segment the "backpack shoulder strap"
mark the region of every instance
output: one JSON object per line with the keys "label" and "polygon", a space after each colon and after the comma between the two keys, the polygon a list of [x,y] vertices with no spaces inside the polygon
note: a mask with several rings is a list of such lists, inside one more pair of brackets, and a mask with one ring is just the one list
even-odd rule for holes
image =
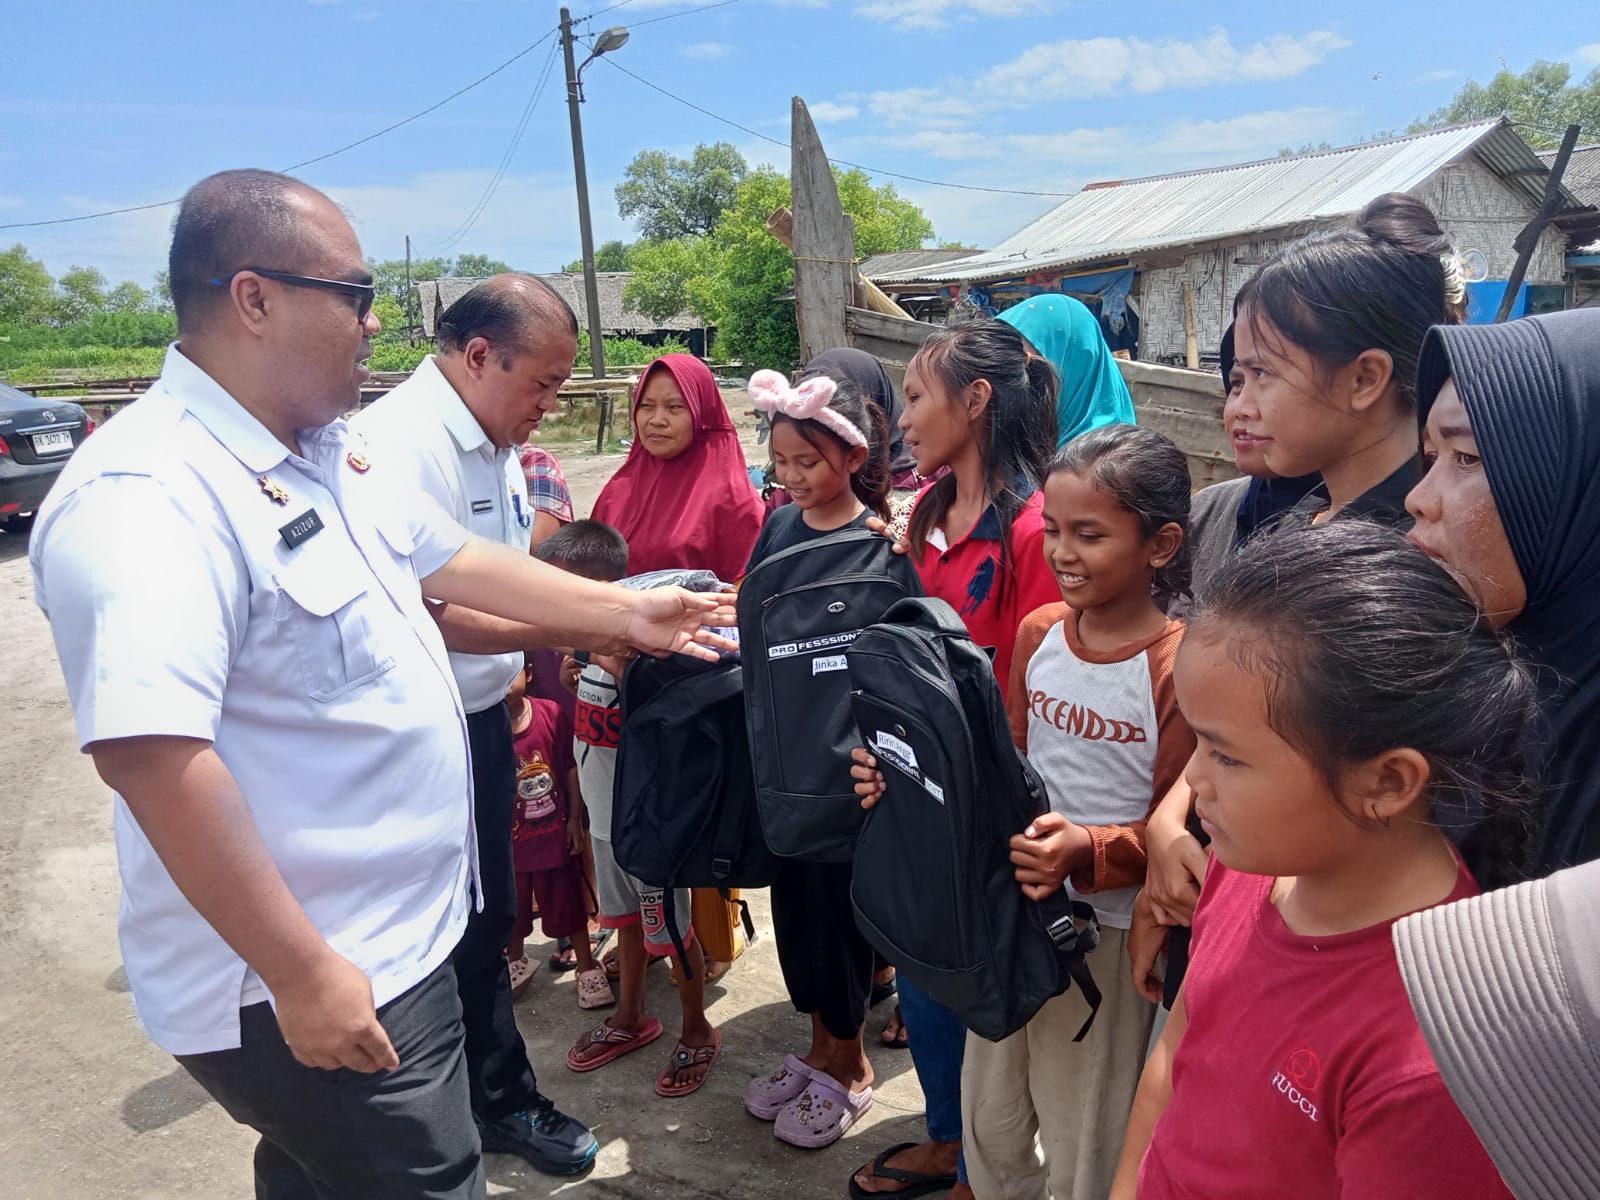
{"label": "backpack shoulder strap", "polygon": [[1092,1025],[1103,997],[1094,980],[1086,956],[1098,946],[1100,938],[1098,919],[1092,906],[1080,901],[1070,899],[1064,890],[1059,890],[1045,900],[1038,902],[1048,935],[1055,947],[1060,966],[1079,989],[1090,1009],[1090,1014],[1074,1038],[1074,1042],[1082,1041]]}

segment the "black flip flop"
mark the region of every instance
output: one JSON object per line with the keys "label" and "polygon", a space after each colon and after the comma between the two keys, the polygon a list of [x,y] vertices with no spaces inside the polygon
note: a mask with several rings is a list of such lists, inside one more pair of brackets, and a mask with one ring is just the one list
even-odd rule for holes
{"label": "black flip flop", "polygon": [[883,1200],[890,1197],[912,1198],[935,1192],[948,1190],[956,1185],[958,1178],[956,1174],[930,1175],[887,1167],[887,1160],[903,1150],[914,1148],[921,1143],[905,1142],[890,1147],[874,1158],[871,1165],[872,1173],[876,1177],[905,1185],[898,1190],[871,1192],[861,1189],[854,1178],[861,1168],[852,1173],[849,1182],[849,1194],[853,1200]]}
{"label": "black flip flop", "polygon": [[887,1049],[905,1051],[909,1051],[909,1031],[899,1005],[896,1004],[893,1020],[897,1020],[900,1025],[900,1032],[894,1041],[884,1041],[882,1033],[887,1031],[887,1025],[878,1038],[878,1044]]}
{"label": "black flip flop", "polygon": [[894,977],[883,983],[873,983],[869,996],[869,1009],[877,1007],[881,1003],[897,994],[897,982]]}

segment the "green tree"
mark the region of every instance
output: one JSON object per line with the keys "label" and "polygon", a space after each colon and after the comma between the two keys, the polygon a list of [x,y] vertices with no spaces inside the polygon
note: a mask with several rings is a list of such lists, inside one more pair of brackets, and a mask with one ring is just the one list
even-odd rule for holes
{"label": "green tree", "polygon": [[[595,251],[595,267],[598,272],[626,272],[632,270],[632,256],[637,244],[629,244],[619,240],[612,240],[601,244]],[[564,272],[574,274],[583,272],[583,263],[581,258],[567,264],[564,268]]]}
{"label": "green tree", "polygon": [[139,313],[151,310],[151,295],[142,286],[132,281],[123,281],[110,290],[105,296],[105,310],[114,313]]}
{"label": "green tree", "polygon": [[[791,202],[789,177],[767,166],[750,173],[739,187],[734,204],[718,222],[705,247],[704,269],[689,275],[684,286],[690,307],[718,329],[718,352],[757,367],[789,368],[798,357],[799,345],[793,303],[779,300],[794,289],[793,254],[765,230],[771,212]],[[900,195],[891,183],[875,188],[864,171],[834,169],[843,209],[854,217],[856,257],[917,248],[934,237],[932,225],[917,206]]]}
{"label": "green tree", "polygon": [[[407,298],[406,279],[406,261],[402,258],[380,261],[369,259],[368,266],[372,273],[378,294],[390,296],[404,310]],[[450,276],[452,272],[452,260],[447,257],[434,257],[426,259],[414,259],[411,264],[410,275],[414,287],[417,282],[433,280]]]}
{"label": "green tree", "polygon": [[732,144],[719,142],[713,145],[699,144],[687,161],[658,150],[640,151],[626,169],[624,180],[614,188],[620,215],[635,221],[644,239],[657,241],[712,233],[724,211],[733,206],[741,182],[748,175],[748,165]]}
{"label": "green tree", "polygon": [[97,268],[74,265],[57,280],[55,302],[56,323],[63,326],[83,323],[106,307],[106,279]]}
{"label": "green tree", "polygon": [[23,244],[19,243],[0,253],[0,325],[34,325],[47,323],[52,315],[54,280],[41,261],[31,257]]}
{"label": "green tree", "polygon": [[373,310],[382,327],[374,342],[388,344],[407,341],[406,311],[403,305],[388,293],[380,293],[375,299]]}
{"label": "green tree", "polygon": [[496,275],[511,272],[512,268],[502,261],[480,254],[463,254],[456,259],[453,268],[453,275],[462,278],[486,278]]}
{"label": "green tree", "polygon": [[171,293],[169,272],[164,269],[156,273],[151,291],[151,305],[152,311],[163,313],[171,313],[173,309]]}
{"label": "green tree", "polygon": [[1590,131],[1600,126],[1600,67],[1595,68],[1579,84],[1572,84],[1569,64],[1539,59],[1519,75],[1503,68],[1485,85],[1473,80],[1465,84],[1450,103],[1411,125],[1409,132],[1415,133],[1507,114],[1519,125],[1518,133],[1537,149],[1552,149],[1559,145],[1565,127],[1576,122]]}
{"label": "green tree", "polygon": [[711,238],[704,237],[686,237],[673,240],[635,243],[630,252],[631,277],[624,292],[624,303],[654,320],[662,321],[692,307],[689,292],[690,281],[705,278],[715,266],[715,252]]}

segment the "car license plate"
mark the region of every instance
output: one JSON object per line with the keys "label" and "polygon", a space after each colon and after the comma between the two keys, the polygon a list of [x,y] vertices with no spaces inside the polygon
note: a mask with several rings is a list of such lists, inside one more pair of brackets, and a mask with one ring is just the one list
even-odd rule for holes
{"label": "car license plate", "polygon": [[35,454],[48,454],[72,450],[72,432],[65,430],[31,435]]}

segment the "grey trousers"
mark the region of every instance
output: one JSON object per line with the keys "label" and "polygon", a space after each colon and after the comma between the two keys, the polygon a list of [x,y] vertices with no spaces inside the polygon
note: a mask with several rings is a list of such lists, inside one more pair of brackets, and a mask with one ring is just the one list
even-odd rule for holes
{"label": "grey trousers", "polygon": [[237,1049],[179,1057],[178,1061],[235,1120],[261,1133],[254,1157],[256,1200],[483,1200],[487,1192],[479,1139],[471,1114],[465,1067],[460,1005],[452,968],[446,963],[409,991],[382,1007],[377,1013],[401,1061],[397,1070],[373,1074],[305,1067],[296,1061],[281,1035],[271,1006],[264,1002],[241,1009],[241,1046]]}

